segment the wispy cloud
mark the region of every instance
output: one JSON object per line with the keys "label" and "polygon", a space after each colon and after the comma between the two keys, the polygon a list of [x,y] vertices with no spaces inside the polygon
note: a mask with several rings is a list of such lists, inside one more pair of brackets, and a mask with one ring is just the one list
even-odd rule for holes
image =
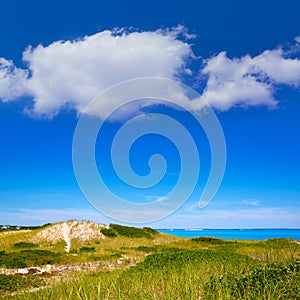
{"label": "wispy cloud", "polygon": [[0,224],[23,225],[39,225],[51,222],[51,223],[56,222],[65,221],[75,219],[79,221],[84,220],[89,220],[98,222],[103,223],[108,223],[112,221],[110,219],[106,218],[97,211],[92,209],[74,209],[70,208],[62,209],[36,209],[20,208],[13,211],[12,210],[8,210],[4,212],[0,212]]}
{"label": "wispy cloud", "polygon": [[147,195],[144,195],[146,196],[142,196],[148,201],[146,202],[154,202],[163,203],[167,201],[168,199],[169,201],[169,197],[165,196],[148,195]]}
{"label": "wispy cloud", "polygon": [[[253,207],[245,209],[211,209],[207,208],[187,213],[177,212],[171,215],[166,218],[156,222],[145,224],[156,228],[166,228],[170,227],[185,228],[189,227],[206,228],[296,228],[300,228],[300,222],[299,217],[300,213],[300,209],[293,207]],[[67,221],[73,219],[80,221],[85,220],[93,221],[105,224],[113,223],[117,221],[110,219],[101,214],[97,211],[92,209],[33,209],[21,208],[13,211],[0,212],[0,224],[23,225],[39,225],[51,222]],[[116,214],[119,213],[121,217],[125,214],[133,219],[138,212],[133,210],[116,210]],[[142,213],[152,216],[156,215],[158,211],[145,211]]]}
{"label": "wispy cloud", "polygon": [[300,213],[300,209],[293,207],[253,207],[255,206],[244,209],[211,209],[208,207],[202,210],[198,209],[188,213],[176,213],[164,220],[154,223],[155,227],[162,228],[174,227],[181,228],[193,227],[198,228],[300,228],[300,222],[299,217]]}
{"label": "wispy cloud", "polygon": [[245,199],[244,201],[243,199],[241,203],[244,204],[252,206],[259,206],[260,202],[259,200],[253,199]]}

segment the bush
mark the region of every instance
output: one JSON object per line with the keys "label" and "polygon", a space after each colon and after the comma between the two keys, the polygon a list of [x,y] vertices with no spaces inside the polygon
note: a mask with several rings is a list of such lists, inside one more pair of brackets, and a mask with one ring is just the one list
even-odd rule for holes
{"label": "bush", "polygon": [[124,252],[120,252],[118,251],[109,255],[110,258],[118,258],[123,257],[121,256],[125,253]]}
{"label": "bush", "polygon": [[194,237],[196,238],[192,238],[191,241],[199,243],[199,242],[203,242],[210,243],[216,245],[220,244],[233,243],[230,241],[222,240],[222,239],[214,237]]}
{"label": "bush", "polygon": [[45,285],[45,281],[41,278],[36,276],[28,276],[12,275],[8,275],[0,274],[0,295],[6,293],[11,293],[17,291],[18,291],[23,288],[30,288],[37,287]]}
{"label": "bush", "polygon": [[103,235],[107,237],[115,237],[118,235],[110,228],[103,228],[100,230]]}
{"label": "bush", "polygon": [[19,242],[14,244],[14,248],[20,249],[21,248],[35,248],[39,246],[38,244],[27,242]]}
{"label": "bush", "polygon": [[143,231],[152,235],[152,236],[157,235],[160,233],[156,230],[149,227],[143,227]]}
{"label": "bush", "polygon": [[0,254],[0,266],[3,266],[7,268],[23,268],[27,267],[44,265],[49,264],[59,263],[61,260],[61,254],[56,253],[46,250],[22,250],[19,252],[5,253],[3,250]]}
{"label": "bush", "polygon": [[157,252],[157,248],[155,247],[139,246],[136,248],[136,250],[146,252],[146,253],[153,252]]}
{"label": "bush", "polygon": [[27,266],[27,265],[22,257],[10,257],[7,261],[5,265],[7,269],[8,268],[26,268]]}
{"label": "bush", "polygon": [[95,247],[81,247],[79,251],[82,252],[94,252],[95,251]]}
{"label": "bush", "polygon": [[110,224],[110,229],[118,235],[133,238],[144,238],[142,237],[148,238],[152,238],[152,236],[148,231],[147,233],[147,229],[145,230],[140,228],[125,226],[120,225],[116,224]]}
{"label": "bush", "polygon": [[[299,299],[300,295],[300,261],[295,261],[284,266],[282,266],[275,264],[270,264],[262,267],[256,268],[250,272],[239,275],[233,274],[228,274],[218,277],[212,277],[205,287],[205,296],[212,298],[216,297],[236,299]],[[276,297],[280,294],[280,298]]]}
{"label": "bush", "polygon": [[115,237],[119,235],[122,236],[133,238],[153,238],[154,235],[159,234],[159,232],[153,229],[148,227],[140,228],[126,226],[115,224],[110,224],[109,228],[103,228],[99,231],[107,237]]}
{"label": "bush", "polygon": [[257,266],[258,262],[248,256],[226,251],[219,252],[214,250],[199,250],[191,249],[179,250],[175,251],[168,251],[154,254],[147,256],[143,262],[137,264],[137,268],[147,269],[152,268],[160,269],[169,268],[174,268],[178,269],[184,267],[188,264],[196,265],[201,262],[201,263],[206,262],[205,263],[209,264],[238,265],[251,266],[249,265]]}

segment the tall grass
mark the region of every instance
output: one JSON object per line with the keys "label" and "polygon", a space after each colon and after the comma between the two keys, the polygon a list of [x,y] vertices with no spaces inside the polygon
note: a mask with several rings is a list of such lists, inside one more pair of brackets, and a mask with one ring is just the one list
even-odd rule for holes
{"label": "tall grass", "polygon": [[[116,236],[107,238],[103,240],[86,242],[72,241],[72,253],[62,253],[58,250],[65,263],[93,261],[104,261],[112,265],[111,271],[85,272],[71,272],[58,276],[51,276],[44,278],[47,285],[41,284],[41,289],[33,291],[20,288],[16,294],[2,294],[4,299],[21,299],[25,300],[44,299],[56,300],[63,299],[149,299],[153,300],[164,299],[263,299],[300,299],[300,263],[296,261],[300,256],[300,246],[288,239],[273,239],[266,241],[228,241],[212,238],[185,239],[161,234],[153,234],[150,230],[151,238],[138,231],[131,229],[124,234],[124,228],[118,228]],[[26,243],[26,236],[21,235],[10,239],[9,246],[0,250],[6,250],[14,255],[18,253],[14,245],[20,242]],[[120,269],[113,269],[121,257],[123,262]],[[39,249],[50,249],[40,245]],[[61,245],[56,249],[62,249]]]}
{"label": "tall grass", "polygon": [[227,271],[231,271],[239,274],[261,264],[247,256],[231,253],[219,252],[211,250],[179,250],[175,251],[159,253],[148,256],[144,261],[129,269],[121,271],[103,272],[91,274],[86,274],[82,273],[71,280],[63,280],[58,284],[49,288],[43,289],[36,293],[25,293],[21,295],[16,295],[14,299],[199,299],[203,292],[205,283],[214,275],[220,275]]}

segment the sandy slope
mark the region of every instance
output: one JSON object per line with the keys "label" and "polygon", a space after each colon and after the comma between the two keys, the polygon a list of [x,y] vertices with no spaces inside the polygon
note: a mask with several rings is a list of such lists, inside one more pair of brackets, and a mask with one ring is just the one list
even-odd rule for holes
{"label": "sandy slope", "polygon": [[99,231],[106,225],[99,224],[92,222],[87,222],[67,221],[69,222],[58,223],[46,228],[39,232],[37,234],[33,239],[36,242],[45,241],[54,243],[61,241],[65,241],[66,244],[65,251],[69,252],[71,247],[72,239],[76,239],[82,241],[94,240],[99,239],[103,239],[106,237]]}

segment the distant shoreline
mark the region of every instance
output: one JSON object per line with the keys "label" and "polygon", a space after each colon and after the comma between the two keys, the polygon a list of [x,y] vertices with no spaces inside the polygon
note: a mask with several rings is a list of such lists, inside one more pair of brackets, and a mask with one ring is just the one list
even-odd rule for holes
{"label": "distant shoreline", "polygon": [[218,238],[229,239],[252,240],[266,240],[272,238],[290,238],[296,240],[300,240],[300,229],[290,228],[257,228],[225,229],[210,229],[204,228],[198,229],[194,228],[180,229],[171,228],[167,229],[155,229],[161,232],[180,237],[191,238],[199,236],[213,236]]}

